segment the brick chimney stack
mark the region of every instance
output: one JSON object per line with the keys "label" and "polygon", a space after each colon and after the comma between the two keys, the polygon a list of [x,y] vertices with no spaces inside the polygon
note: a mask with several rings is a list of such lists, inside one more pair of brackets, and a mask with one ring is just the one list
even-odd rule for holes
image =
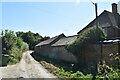
{"label": "brick chimney stack", "polygon": [[113,13],[117,13],[117,5],[118,4],[114,3],[112,5],[112,11]]}

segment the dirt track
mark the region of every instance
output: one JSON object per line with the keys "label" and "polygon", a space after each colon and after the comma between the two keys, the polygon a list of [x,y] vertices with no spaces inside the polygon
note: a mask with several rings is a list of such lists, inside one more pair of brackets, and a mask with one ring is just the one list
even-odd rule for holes
{"label": "dirt track", "polygon": [[57,77],[50,73],[42,66],[38,62],[34,60],[34,58],[30,55],[31,51],[26,51],[28,52],[23,53],[23,56],[20,62],[21,63],[14,64],[16,65],[10,65],[6,67],[0,67],[0,79],[5,78],[57,78]]}

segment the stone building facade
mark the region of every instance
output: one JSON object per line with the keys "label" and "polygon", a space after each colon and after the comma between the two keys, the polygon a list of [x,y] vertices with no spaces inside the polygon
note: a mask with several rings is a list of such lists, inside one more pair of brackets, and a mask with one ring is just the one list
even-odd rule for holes
{"label": "stone building facade", "polygon": [[77,63],[77,60],[75,56],[71,53],[65,49],[65,45],[68,44],[69,44],[76,40],[77,36],[76,35],[74,36],[69,36],[67,37],[63,34],[56,36],[48,40],[42,42],[35,46],[35,52],[41,55],[46,56],[50,58],[57,59],[57,60],[61,60],[72,63]]}
{"label": "stone building facade", "polygon": [[118,9],[117,11],[118,7],[117,9],[117,4],[113,3],[112,6],[112,12],[111,12],[104,10],[97,18],[97,20],[96,18],[88,24],[88,25],[78,32],[78,34],[86,29],[90,27],[96,26],[96,20],[97,22],[98,26],[102,27],[102,28],[108,39],[120,37],[120,16],[118,12],[117,13]]}
{"label": "stone building facade", "polygon": [[[92,44],[87,46],[85,50],[83,50],[83,51],[79,56],[79,63],[81,64],[83,71],[86,71],[86,69],[88,73],[96,72],[98,70],[96,68],[99,62],[101,61],[105,61],[107,65],[112,66],[113,66],[117,63],[116,62],[113,56],[109,56],[112,54],[120,53],[120,45],[119,41],[120,43],[120,39],[118,42],[107,42],[100,44]],[[113,39],[112,41],[114,41]]]}

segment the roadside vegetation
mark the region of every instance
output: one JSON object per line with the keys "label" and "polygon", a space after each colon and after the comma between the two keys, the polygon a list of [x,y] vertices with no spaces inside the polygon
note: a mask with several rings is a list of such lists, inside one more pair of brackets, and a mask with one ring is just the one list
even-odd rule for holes
{"label": "roadside vegetation", "polygon": [[97,67],[98,71],[98,74],[97,72],[96,78],[99,78],[111,80],[119,80],[120,78],[120,56],[117,52],[116,54],[114,53],[115,54],[110,54],[110,57],[117,62],[116,63],[115,65],[110,67],[111,66],[106,65],[105,61],[102,61],[102,62],[98,64],[98,69]]}
{"label": "roadside vegetation", "polygon": [[100,41],[105,39],[105,36],[101,27],[99,27],[93,26],[95,27],[91,27],[83,31],[79,34],[77,39],[71,44],[67,44],[66,47],[66,49],[75,55],[78,59],[79,61],[79,57],[81,53],[79,53],[86,49],[86,45],[87,46],[90,44],[95,44],[99,42]]}
{"label": "roadside vegetation", "polygon": [[[79,34],[77,40],[71,44],[66,45],[66,49],[74,54],[77,58],[80,63],[80,57],[79,59],[81,53],[82,53],[83,50],[85,50],[87,45],[92,44],[96,44],[100,42],[98,41],[101,41],[105,39],[106,37],[101,27],[97,27],[95,26],[90,28],[89,28],[85,30]],[[97,74],[94,75],[94,78],[98,78],[109,79],[117,78],[118,80],[120,77],[120,69],[119,71],[120,67],[120,58],[119,53],[114,54],[116,53],[112,54],[111,57],[114,57],[111,59],[116,60],[117,64],[115,65],[118,67],[113,66],[109,67],[110,66],[106,65],[105,61],[100,61],[100,63],[98,63],[97,70],[98,68]]]}
{"label": "roadside vegetation", "polygon": [[[71,63],[66,62],[53,59],[40,55],[39,55],[35,53],[33,53],[32,56],[45,68],[50,72],[57,76],[59,78],[61,78],[65,80],[65,79],[68,80],[70,79],[71,80],[71,79],[76,80],[83,79],[87,80],[85,79],[92,80],[119,80],[120,78],[120,69],[119,71],[120,64],[118,65],[115,66],[117,67],[108,67],[110,66],[106,65],[104,61],[103,62],[98,64],[97,69],[98,69],[97,74],[93,75],[94,74],[85,74],[80,71],[78,66],[75,66]],[[114,57],[115,55],[117,56],[113,58],[116,60],[119,64],[120,62],[120,58],[119,56],[115,54]]]}
{"label": "roadside vegetation", "polygon": [[[93,75],[92,77],[92,74],[86,74],[86,75],[79,71],[75,69],[74,68],[72,65],[72,63],[64,62],[66,61],[61,61],[53,59],[40,55],[36,54],[37,53],[33,53],[32,55],[39,63],[40,61],[40,64],[50,72],[57,76],[59,78],[64,78],[62,79],[67,78],[65,79],[70,78],[68,79],[75,78],[87,78],[92,79]],[[39,56],[39,59],[38,57]]]}
{"label": "roadside vegetation", "polygon": [[[40,61],[41,65],[45,67],[47,69],[52,73],[58,77],[59,78],[71,78],[69,79],[74,78],[87,78],[92,79],[93,78],[92,74],[89,74],[85,75],[81,72],[79,71],[75,71],[68,69],[70,70],[67,70],[61,67],[57,67],[57,64],[56,66],[50,63],[44,61]],[[69,66],[69,68],[70,68],[70,67]]]}
{"label": "roadside vegetation", "polygon": [[[1,34],[2,36],[1,35],[2,41],[2,55],[5,55],[3,56],[2,56],[2,60],[4,62],[2,62],[4,66],[4,63],[10,64],[14,64],[19,62],[22,56],[22,53],[27,50],[29,49],[29,48],[28,44],[24,42],[21,38],[16,36],[13,31],[9,30],[4,30],[4,32],[3,30]],[[5,56],[6,56],[8,57],[3,57]]]}
{"label": "roadside vegetation", "polygon": [[[77,80],[81,79],[96,80],[119,80],[120,78],[120,57],[118,53],[114,54],[111,55],[112,59],[116,60],[117,63],[116,66],[112,67],[108,66],[104,61],[99,62],[97,68],[97,73],[95,74],[90,73],[88,74],[82,73],[79,68],[79,64],[75,64],[62,61],[60,61],[53,59],[40,55],[36,54],[38,53],[33,53],[33,55],[32,55],[36,60],[40,62],[40,64],[50,71],[52,73],[58,77],[59,78],[64,78]],[[85,49],[85,47],[89,44],[95,44],[102,40],[104,40],[106,38],[101,28],[99,27],[95,27],[95,26],[91,28],[89,28],[79,34],[77,40],[71,44],[66,45],[66,49],[71,52],[77,57],[77,58],[79,62],[79,57],[81,53],[79,52],[84,49]]]}
{"label": "roadside vegetation", "polygon": [[29,46],[29,47],[30,50],[34,50],[35,45],[36,45],[42,41],[49,39],[49,37],[45,37],[47,36],[43,37],[38,33],[34,33],[30,31],[26,32],[19,31],[17,32],[16,33],[17,37],[18,37],[22,38],[24,42],[26,42]]}
{"label": "roadside vegetation", "polygon": [[2,65],[12,64],[16,64],[17,63],[21,60],[22,56],[22,53],[25,51],[31,49],[29,50],[33,50],[35,45],[39,43],[41,41],[43,41],[48,39],[51,38],[47,36],[43,37],[40,35],[41,34],[30,32],[32,31],[24,32],[20,31],[16,32],[9,30],[3,30],[2,29],[0,38],[2,42],[1,46],[2,44],[2,53],[0,57],[0,63],[2,63]]}

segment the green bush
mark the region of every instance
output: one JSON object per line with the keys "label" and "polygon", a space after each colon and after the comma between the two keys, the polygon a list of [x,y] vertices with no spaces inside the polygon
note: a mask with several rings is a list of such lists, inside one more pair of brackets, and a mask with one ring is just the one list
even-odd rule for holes
{"label": "green bush", "polygon": [[15,47],[13,48],[11,49],[13,50],[10,50],[11,55],[10,53],[10,59],[8,63],[9,64],[13,64],[17,63],[21,60],[22,54],[22,52],[19,48]]}
{"label": "green bush", "polygon": [[[50,59],[48,62],[41,60],[43,61],[39,61],[41,65],[47,69],[52,73],[58,77],[59,78],[61,78],[65,80],[87,80],[85,79],[90,80],[119,80],[120,76],[120,74],[119,70],[115,70],[107,65],[105,63],[98,66],[98,74],[94,75],[90,74],[86,74],[86,75],[79,71],[74,71],[73,69],[69,70],[67,70],[64,68],[62,67],[64,66],[58,66],[56,65],[61,63],[60,62],[56,63],[50,61]],[[66,67],[69,68],[71,67]],[[65,64],[64,65],[65,67]]]}
{"label": "green bush", "polygon": [[27,43],[23,42],[22,45],[21,49],[22,47],[22,51],[30,50],[29,49],[29,47]]}
{"label": "green bush", "polygon": [[105,79],[112,80],[117,79],[115,80],[120,79],[120,73],[119,69],[115,69],[114,67],[109,67],[109,66],[104,63],[106,62],[100,62],[102,63],[98,64],[98,75],[94,76],[98,79],[103,79],[107,80]]}
{"label": "green bush", "polygon": [[[52,62],[40,61],[39,61],[41,65],[47,69],[49,71],[55,75],[59,78],[66,79],[68,80],[72,78],[72,79],[75,78],[77,78],[74,80],[78,79],[79,80],[79,78],[83,78],[81,79],[86,78],[88,78],[86,79],[92,80],[93,76],[90,74],[84,75],[82,72],[78,71],[67,70],[60,66],[58,67],[56,63],[52,64],[50,63]],[[64,66],[65,66],[65,65],[64,64]]]}
{"label": "green bush", "polygon": [[51,72],[58,70],[60,70],[60,69],[52,64],[48,63],[45,61],[40,61],[40,64],[50,71]]}
{"label": "green bush", "polygon": [[99,42],[98,41],[105,39],[105,36],[102,29],[100,28],[102,27],[98,27],[94,26],[95,27],[91,27],[81,32],[78,36],[77,40],[76,40],[71,44],[66,45],[66,49],[71,52],[75,55],[77,56],[78,54],[84,50],[85,50],[86,45],[90,44],[94,44]]}
{"label": "green bush", "polygon": [[75,79],[79,78],[78,79],[80,78],[85,79],[85,78],[91,80],[92,80],[93,76],[90,74],[85,75],[81,72],[77,71],[77,72],[70,71],[66,71],[62,69],[61,70],[55,71],[53,73],[60,78],[74,78],[72,79],[77,78]]}
{"label": "green bush", "polygon": [[119,80],[120,78],[120,72],[118,72],[114,71],[114,72],[106,74],[107,75],[101,75],[103,74],[99,75],[96,75],[95,77],[96,79],[109,80]]}

